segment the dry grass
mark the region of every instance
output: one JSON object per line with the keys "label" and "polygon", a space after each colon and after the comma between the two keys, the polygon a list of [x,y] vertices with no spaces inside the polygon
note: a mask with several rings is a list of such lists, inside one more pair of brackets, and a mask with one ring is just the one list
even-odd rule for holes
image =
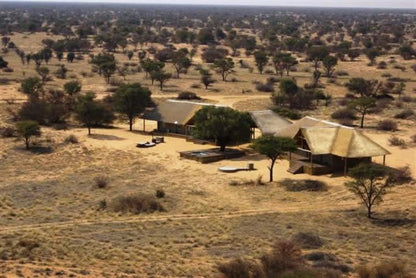
{"label": "dry grass", "polygon": [[[50,147],[53,152],[41,154],[24,151],[22,142],[15,138],[0,138],[0,176],[6,178],[0,179],[0,274],[32,277],[36,274],[53,276],[60,272],[88,277],[113,277],[122,275],[134,277],[217,277],[216,265],[224,260],[239,257],[257,258],[266,253],[275,240],[292,238],[299,233],[310,233],[319,237],[325,243],[319,250],[336,256],[341,263],[351,267],[400,257],[407,262],[410,269],[416,269],[415,185],[407,184],[394,189],[387,197],[383,206],[375,208],[380,220],[367,221],[359,202],[343,187],[344,177],[316,177],[319,182],[329,184],[323,192],[309,192],[310,188],[293,193],[278,185],[285,178],[304,180],[309,177],[305,175],[294,176],[287,173],[288,162],[279,161],[275,171],[278,182],[264,186],[250,186],[262,183],[258,176],[268,176],[267,159],[257,155],[222,163],[240,166],[254,160],[258,171],[227,175],[216,171],[221,163],[201,166],[195,162],[179,160],[177,151],[196,149],[202,147],[176,138],[167,138],[167,143],[148,150],[139,150],[134,147],[136,142],[149,139],[142,135],[127,132],[124,124],[117,123],[112,130],[94,129],[94,136],[86,137],[86,130],[72,127],[67,131],[58,131],[44,128],[42,137],[36,144]],[[209,90],[191,88],[193,84],[199,84],[199,74],[193,69],[179,80],[171,79],[163,93],[140,73],[127,76],[127,82],[139,81],[152,89],[156,98],[176,97],[179,92],[190,91],[209,101],[232,106],[242,110],[264,109],[271,106],[270,94],[256,92],[253,81],[264,82],[272,75],[252,73],[238,67],[234,76],[239,82],[218,82]],[[107,200],[108,204],[117,196],[130,196],[137,193],[154,196],[156,190],[162,188],[167,196],[158,200],[167,211],[135,215],[97,209],[101,200]],[[342,84],[352,77],[365,76],[369,78],[380,77],[384,71],[365,66],[367,62],[362,56],[358,62],[341,62],[336,70],[349,72],[349,76],[339,77],[335,83],[327,84],[325,78],[326,90],[334,96],[333,105],[305,113],[329,119],[329,115],[338,108],[337,99],[347,93]],[[18,82],[0,86],[0,126],[13,124],[9,110],[16,110],[24,97],[17,90]],[[86,59],[65,65],[70,69],[69,73],[82,81],[84,91],[93,90],[103,97],[108,89],[103,78],[96,75],[84,77],[81,73],[90,69]],[[22,66],[16,54],[10,52],[3,56],[15,71],[11,73],[0,72],[0,78],[20,79],[34,75],[34,64]],[[407,161],[414,176],[415,170],[411,154],[415,151],[413,147],[403,150],[398,147],[392,147],[393,156],[387,158],[388,165],[403,166]],[[24,35],[17,34],[11,39],[26,52],[35,51],[45,34]],[[367,125],[374,126],[384,117],[391,117],[414,104],[406,103],[404,108],[392,108],[382,114],[368,116]],[[413,134],[414,121],[400,119],[398,135],[408,138]],[[296,77],[300,85],[309,82],[310,74],[303,71],[310,64],[300,63],[298,71],[290,74]],[[112,183],[103,190],[98,190],[91,185],[93,178],[105,174]],[[386,147],[389,134],[371,130],[370,137]],[[410,69],[404,72],[389,65],[387,71],[396,77],[413,78]],[[410,95],[416,87],[416,82],[408,82],[405,93]],[[66,144],[65,140],[70,135],[76,136],[78,144]],[[55,79],[47,86],[62,87],[63,80]],[[49,66],[53,72],[60,64],[53,58]],[[118,52],[117,58],[122,64],[128,58]],[[240,57],[250,65],[254,65],[252,58]],[[237,184],[249,186],[229,186],[231,179]],[[411,63],[396,57],[404,66]],[[5,101],[12,98],[16,99],[15,103]],[[131,62],[138,62],[136,56]]]}

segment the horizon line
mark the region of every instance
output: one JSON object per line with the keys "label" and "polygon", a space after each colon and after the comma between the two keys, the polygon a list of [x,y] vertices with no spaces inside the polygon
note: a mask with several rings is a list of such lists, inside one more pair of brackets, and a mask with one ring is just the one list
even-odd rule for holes
{"label": "horizon line", "polygon": [[195,6],[218,7],[256,7],[291,8],[314,8],[329,9],[333,8],[338,9],[364,9],[385,10],[389,9],[394,10],[416,10],[416,7],[395,7],[385,6],[381,7],[361,6],[321,6],[295,5],[291,6],[287,5],[253,4],[225,4],[217,3],[219,4],[197,3],[172,3],[162,2],[158,3],[144,2],[140,2],[140,3],[127,0],[125,1],[118,1],[112,0],[108,1],[98,0],[66,0],[60,1],[52,0],[54,1],[36,0],[0,0],[0,3],[34,3],[57,4],[66,4],[70,3],[75,4],[80,4],[84,3],[89,4],[119,4],[124,5],[128,4],[137,5],[151,5],[160,6],[164,5],[177,6]]}

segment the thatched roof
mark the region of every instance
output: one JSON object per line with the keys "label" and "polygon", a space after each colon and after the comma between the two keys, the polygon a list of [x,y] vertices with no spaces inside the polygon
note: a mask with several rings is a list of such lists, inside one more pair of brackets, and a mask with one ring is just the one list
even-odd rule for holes
{"label": "thatched roof", "polygon": [[356,129],[343,127],[342,125],[337,127],[318,127],[302,128],[301,131],[312,153],[316,155],[323,154],[331,154],[343,157],[354,158],[363,157],[384,156],[391,153]]}
{"label": "thatched roof", "polygon": [[204,106],[211,106],[214,104],[201,103],[186,101],[172,100],[168,100],[161,103],[154,108],[144,113],[143,118],[149,120],[157,121],[174,124],[185,125],[189,123],[192,119],[197,111],[201,109]]}
{"label": "thatched roof", "polygon": [[256,125],[261,131],[263,135],[268,134],[274,134],[280,130],[281,129],[290,125],[291,125],[291,122],[281,117],[277,114],[270,110],[264,110],[260,111],[253,111],[249,112],[251,117],[255,123]]}
{"label": "thatched roof", "polygon": [[289,137],[294,138],[298,133],[301,128],[320,127],[337,127],[341,126],[347,128],[349,128],[336,123],[331,122],[323,120],[321,120],[311,117],[307,116],[292,124],[279,130],[275,133],[276,136],[287,137]]}

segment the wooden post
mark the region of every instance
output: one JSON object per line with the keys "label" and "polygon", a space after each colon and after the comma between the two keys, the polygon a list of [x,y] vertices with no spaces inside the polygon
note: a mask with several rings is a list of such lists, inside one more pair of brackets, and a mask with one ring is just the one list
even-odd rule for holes
{"label": "wooden post", "polygon": [[312,171],[313,167],[313,157],[312,153],[310,153],[311,157],[310,163],[312,172],[313,175],[313,169]]}
{"label": "wooden post", "polygon": [[383,155],[383,166],[385,166],[386,162],[385,164],[386,159],[386,155]]}
{"label": "wooden post", "polygon": [[347,174],[347,159],[349,158],[345,157],[344,160],[344,176],[348,175]]}

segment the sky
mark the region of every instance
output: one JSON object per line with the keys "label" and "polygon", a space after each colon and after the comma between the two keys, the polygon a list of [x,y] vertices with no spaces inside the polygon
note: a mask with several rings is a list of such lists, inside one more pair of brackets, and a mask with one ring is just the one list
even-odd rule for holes
{"label": "sky", "polygon": [[[119,0],[121,1],[113,0],[66,0],[62,1],[50,0],[38,0],[44,2],[94,2],[101,3],[105,2],[114,3],[119,3],[123,2],[128,3],[134,3],[143,4],[147,3],[154,4],[183,4],[206,5],[231,5],[274,6],[321,7],[354,7],[377,8],[399,8],[416,9],[416,0]],[[36,0],[29,0],[32,1],[38,1]]]}

